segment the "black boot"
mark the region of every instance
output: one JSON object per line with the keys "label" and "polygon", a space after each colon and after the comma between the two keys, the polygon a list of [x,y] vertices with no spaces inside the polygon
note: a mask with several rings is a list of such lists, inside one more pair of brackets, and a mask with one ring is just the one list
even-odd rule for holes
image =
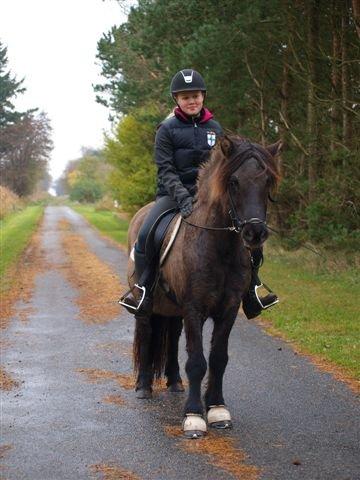
{"label": "black boot", "polygon": [[[251,259],[252,265],[251,283],[248,291],[243,298],[242,302],[243,310],[247,318],[250,319],[254,318],[260,314],[264,310],[274,305],[279,302],[277,295],[274,293],[264,284],[260,281],[258,274],[259,269],[263,262],[263,255],[261,249],[257,249],[253,254]],[[260,287],[264,287],[269,293],[265,297],[260,297],[257,292]]]}
{"label": "black boot", "polygon": [[[134,287],[120,299],[119,303],[127,309],[130,313],[140,315],[147,315],[151,314],[153,301],[152,300],[152,290],[154,279],[153,265],[147,261],[146,256],[144,253],[137,251],[136,246],[134,250],[135,264],[135,272],[138,283],[135,283]],[[136,297],[135,297],[134,293],[136,290]]]}

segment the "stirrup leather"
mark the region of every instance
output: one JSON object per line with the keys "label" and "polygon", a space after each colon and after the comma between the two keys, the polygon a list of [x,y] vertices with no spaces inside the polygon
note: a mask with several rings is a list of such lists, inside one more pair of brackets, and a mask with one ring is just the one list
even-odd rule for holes
{"label": "stirrup leather", "polygon": [[[275,293],[265,284],[263,283],[258,284],[260,285],[255,285],[254,288],[255,295],[258,302],[262,309],[266,309],[280,302],[279,301],[279,300]],[[263,303],[262,299],[258,293],[258,289],[262,288],[261,287],[265,288],[269,294],[273,294],[275,298],[276,299],[268,304]],[[268,295],[265,297],[262,298],[265,299]]]}
{"label": "stirrup leather", "polygon": [[[142,305],[146,295],[146,288],[145,286],[141,286],[137,284],[134,284],[134,287],[129,290],[119,299],[118,303],[126,308],[128,308],[134,311],[135,312],[139,311]],[[137,306],[134,306],[126,302],[127,297],[135,288],[139,289],[142,293],[141,298]]]}

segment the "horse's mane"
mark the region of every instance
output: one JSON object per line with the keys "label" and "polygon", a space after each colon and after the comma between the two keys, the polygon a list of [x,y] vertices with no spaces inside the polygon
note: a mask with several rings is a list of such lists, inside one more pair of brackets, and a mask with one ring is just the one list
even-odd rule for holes
{"label": "horse's mane", "polygon": [[280,179],[280,174],[277,162],[267,149],[258,144],[251,142],[243,137],[232,135],[220,140],[212,150],[208,161],[202,165],[199,173],[198,184],[198,201],[203,201],[212,203],[220,201],[226,193],[231,176],[247,158],[256,158],[263,167],[264,171],[260,175],[268,172],[269,176],[270,186],[272,190],[276,189]]}

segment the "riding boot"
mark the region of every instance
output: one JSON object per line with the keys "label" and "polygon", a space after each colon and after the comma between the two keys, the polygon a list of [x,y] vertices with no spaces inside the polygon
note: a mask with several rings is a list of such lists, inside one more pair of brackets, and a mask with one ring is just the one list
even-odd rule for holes
{"label": "riding boot", "polygon": [[[266,285],[261,282],[258,275],[259,269],[263,262],[263,258],[262,249],[256,249],[253,253],[251,259],[252,266],[251,279],[249,290],[245,295],[242,302],[243,310],[247,318],[250,319],[254,318],[260,314],[264,310],[274,305],[279,302],[277,295],[269,289]],[[258,297],[257,291],[259,287],[264,287],[269,293],[263,297]]]}
{"label": "riding boot", "polygon": [[[134,250],[135,264],[135,272],[138,283],[126,294],[120,299],[120,302],[130,313],[140,315],[147,315],[151,313],[153,303],[152,294],[152,290],[154,282],[154,276],[153,265],[146,259],[146,255],[143,253],[138,251],[135,246]],[[135,289],[140,290],[141,295],[139,300],[135,297],[133,293]]]}

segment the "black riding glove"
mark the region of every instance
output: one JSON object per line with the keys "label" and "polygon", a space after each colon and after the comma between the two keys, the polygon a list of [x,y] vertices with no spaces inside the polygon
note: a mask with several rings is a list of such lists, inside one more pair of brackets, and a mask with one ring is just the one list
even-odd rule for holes
{"label": "black riding glove", "polygon": [[183,218],[185,218],[189,216],[192,213],[193,209],[193,198],[189,196],[187,197],[186,197],[181,201],[179,205],[180,209],[180,213]]}

